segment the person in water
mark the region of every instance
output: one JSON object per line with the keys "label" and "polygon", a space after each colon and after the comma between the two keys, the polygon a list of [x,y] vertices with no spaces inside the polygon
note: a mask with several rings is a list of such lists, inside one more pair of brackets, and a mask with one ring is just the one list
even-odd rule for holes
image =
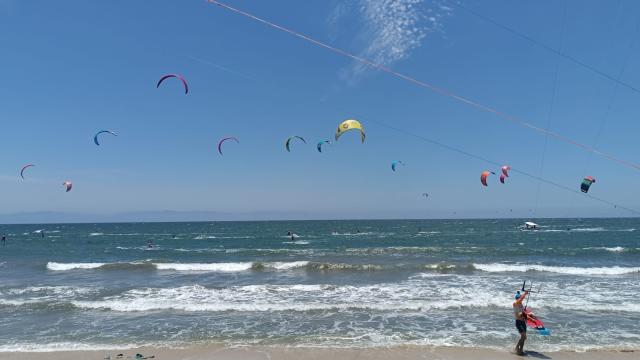
{"label": "person in water", "polygon": [[1,240],[4,247],[6,244],[6,234],[3,234],[2,237],[3,238]]}
{"label": "person in water", "polygon": [[148,240],[147,245],[148,248],[153,248],[154,245],[152,240]]}
{"label": "person in water", "polygon": [[525,309],[522,303],[528,294],[528,291],[526,291],[522,294],[518,291],[515,296],[515,300],[513,304],[514,313],[515,319],[515,324],[518,331],[520,335],[520,338],[516,346],[516,353],[519,355],[524,355],[523,347],[525,342],[527,338],[526,334],[527,330],[526,319],[527,321],[527,316],[525,312]]}

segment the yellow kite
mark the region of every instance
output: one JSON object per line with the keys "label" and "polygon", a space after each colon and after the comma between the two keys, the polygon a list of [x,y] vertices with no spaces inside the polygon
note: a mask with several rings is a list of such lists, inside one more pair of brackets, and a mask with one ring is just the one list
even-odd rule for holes
{"label": "yellow kite", "polygon": [[348,131],[353,130],[360,130],[361,140],[364,144],[365,138],[365,134],[364,129],[360,122],[357,120],[349,119],[351,120],[346,120],[339,125],[336,132],[335,136],[335,140],[337,141],[341,135]]}

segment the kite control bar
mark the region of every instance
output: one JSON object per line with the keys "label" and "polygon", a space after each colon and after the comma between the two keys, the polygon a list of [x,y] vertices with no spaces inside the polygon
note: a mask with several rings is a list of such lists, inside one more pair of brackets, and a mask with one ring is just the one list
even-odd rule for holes
{"label": "kite control bar", "polygon": [[542,287],[540,286],[539,286],[537,291],[533,291],[533,286],[531,282],[530,283],[529,289],[526,289],[526,279],[523,283],[522,288],[519,290],[523,292],[526,291],[529,293],[533,294],[534,293],[539,293],[541,292],[540,288]]}
{"label": "kite control bar", "polygon": [[[530,284],[529,289],[526,289],[526,280],[524,280],[522,286],[521,291],[524,292],[526,291],[527,292],[530,294],[539,293],[541,292],[541,285],[539,286],[537,291],[532,291],[533,287],[532,283],[530,281]],[[528,304],[529,300],[532,297],[527,297],[524,309],[527,309]]]}

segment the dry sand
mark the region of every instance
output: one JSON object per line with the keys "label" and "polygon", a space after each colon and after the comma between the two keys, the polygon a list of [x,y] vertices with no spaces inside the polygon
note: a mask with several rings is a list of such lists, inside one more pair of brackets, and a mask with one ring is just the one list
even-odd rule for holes
{"label": "dry sand", "polygon": [[[139,353],[147,356],[154,355],[157,360],[287,360],[360,360],[368,359],[375,360],[459,359],[464,360],[490,359],[494,360],[523,358],[507,351],[466,348],[408,347],[352,349],[265,347],[257,347],[235,348],[216,346],[196,346],[182,349],[158,348],[143,348],[118,351],[92,351],[26,352],[0,353],[0,359],[25,360],[102,360],[110,354],[113,360],[119,352],[125,355],[122,359],[135,359],[135,354]],[[639,359],[640,355],[636,352],[593,351],[595,352],[551,352],[547,353],[529,352],[524,358],[535,359],[547,359],[566,360],[579,359],[596,360]]]}

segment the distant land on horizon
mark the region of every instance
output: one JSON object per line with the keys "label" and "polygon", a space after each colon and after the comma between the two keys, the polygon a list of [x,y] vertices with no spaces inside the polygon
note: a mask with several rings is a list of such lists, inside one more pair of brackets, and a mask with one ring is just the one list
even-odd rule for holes
{"label": "distant land on horizon", "polygon": [[[66,223],[116,223],[139,222],[191,222],[224,221],[290,221],[313,220],[432,220],[449,219],[522,219],[576,218],[611,218],[611,216],[596,213],[592,210],[568,213],[562,210],[540,212],[538,216],[532,214],[527,216],[526,211],[515,211],[511,214],[499,214],[490,211],[484,212],[474,209],[466,212],[458,211],[446,212],[440,211],[420,214],[414,211],[409,211],[391,216],[387,213],[380,213],[372,212],[359,214],[351,213],[338,213],[305,211],[254,212],[240,213],[209,211],[176,211],[172,210],[152,211],[137,211],[102,214],[74,212],[61,212],[49,211],[0,214],[0,224],[43,224]],[[623,218],[633,218],[633,216],[628,216]]]}

